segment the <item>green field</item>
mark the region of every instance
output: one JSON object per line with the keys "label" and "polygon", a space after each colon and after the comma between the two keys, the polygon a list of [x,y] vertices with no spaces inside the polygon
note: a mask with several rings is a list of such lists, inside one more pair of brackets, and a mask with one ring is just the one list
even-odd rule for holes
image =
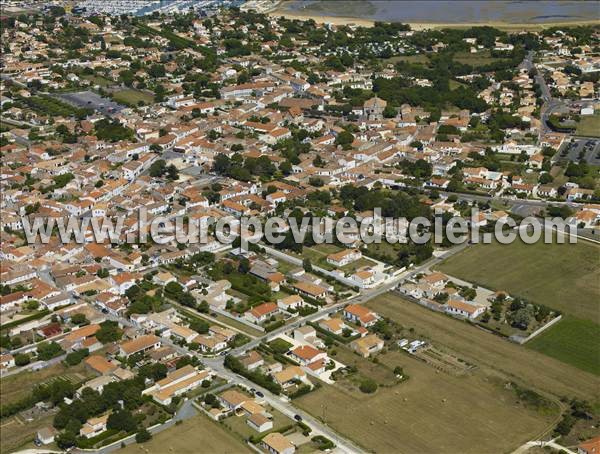
{"label": "green field", "polygon": [[131,89],[125,89],[113,93],[112,96],[115,101],[129,106],[136,107],[141,100],[145,105],[150,104],[154,102],[153,96],[148,93],[139,90]]}
{"label": "green field", "polygon": [[112,81],[102,76],[96,75],[84,75],[83,78],[89,81],[94,85],[98,85],[102,87],[106,87],[115,83]]}
{"label": "green field", "polygon": [[585,136],[590,137],[600,137],[600,113],[596,112],[596,114],[592,116],[588,116],[582,117],[578,125],[576,132],[577,135]]}
{"label": "green field", "polygon": [[148,454],[209,452],[223,454],[232,454],[252,452],[230,432],[226,430],[216,422],[209,420],[205,415],[199,415],[170,428],[154,437],[148,442],[141,444],[133,444],[117,451],[124,454]]}
{"label": "green field", "polygon": [[506,291],[513,296],[521,296],[533,302],[559,310],[566,314],[566,318],[526,345],[537,351],[591,373],[600,374],[598,338],[600,332],[598,302],[600,295],[600,246],[580,240],[577,244],[545,244],[541,241],[530,246],[519,241],[508,245],[496,243],[472,247],[442,263],[438,268],[443,272],[492,289]]}
{"label": "green field", "polygon": [[600,326],[592,322],[573,318],[567,316],[554,326],[542,333],[525,345],[530,348],[589,372],[600,375],[600,345],[598,341],[600,337]]}
{"label": "green field", "polygon": [[579,318],[600,322],[600,314],[598,303],[600,295],[600,246],[580,240],[577,244],[545,244],[541,242],[529,245],[516,241],[508,245],[496,243],[471,247],[447,260],[437,267],[440,271],[482,286],[497,290],[503,290],[514,296],[519,296]]}
{"label": "green field", "polygon": [[505,60],[505,59],[493,57],[488,49],[484,51],[480,51],[476,53],[464,52],[457,52],[454,57],[453,60],[461,63],[470,65],[475,67],[482,66],[499,61]]}

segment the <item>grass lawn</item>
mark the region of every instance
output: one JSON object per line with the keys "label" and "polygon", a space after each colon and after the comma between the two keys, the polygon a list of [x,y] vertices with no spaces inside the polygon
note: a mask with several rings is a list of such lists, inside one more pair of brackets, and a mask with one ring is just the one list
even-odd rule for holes
{"label": "grass lawn", "polygon": [[98,85],[102,87],[106,87],[115,83],[115,82],[108,79],[102,76],[94,75],[84,75],[83,78],[90,81],[93,85]]}
{"label": "grass lawn", "polygon": [[138,105],[139,101],[143,101],[145,105],[146,104],[150,104],[154,102],[153,96],[148,93],[139,90],[133,89],[126,89],[114,92],[112,96],[114,100],[122,104],[134,107]]}
{"label": "grass lawn", "polygon": [[346,273],[353,273],[359,268],[367,266],[372,267],[378,265],[364,256],[359,259],[341,267],[340,270]]}
{"label": "grass lawn", "polygon": [[220,425],[203,415],[198,415],[166,430],[155,436],[148,442],[141,444],[133,444],[117,451],[123,454],[151,454],[176,453],[190,453],[207,452],[225,454],[250,453],[250,449],[230,432],[226,430]]}
{"label": "grass lawn", "polygon": [[593,114],[595,115],[582,117],[578,125],[576,132],[577,135],[592,137],[600,137],[600,113]]}
{"label": "grass lawn", "polygon": [[379,387],[375,394],[364,394],[359,391],[351,391],[338,385],[324,385],[319,389],[297,399],[293,402],[370,452],[392,453],[456,453],[509,452],[543,431],[552,419],[552,415],[540,413],[517,403],[514,392],[504,388],[501,380],[484,378],[481,374],[459,378],[438,372],[433,368],[401,352],[390,352],[379,356],[379,361],[391,366],[401,365],[410,377],[407,381],[393,386]]}
{"label": "grass lawn", "polygon": [[590,400],[591,402],[600,401],[598,393],[598,377],[568,364],[485,332],[467,323],[436,312],[407,301],[392,293],[387,293],[369,302],[367,306],[380,314],[396,321],[406,328],[414,328],[416,337],[430,339],[434,344],[444,346],[444,350],[454,353],[468,362],[477,366],[479,370],[519,380],[526,386],[558,396],[576,397]]}
{"label": "grass lawn", "polygon": [[515,296],[519,296],[564,312],[579,318],[600,322],[600,311],[598,311],[598,300],[600,296],[600,246],[580,240],[577,244],[545,244],[540,242],[530,245],[517,241],[507,245],[496,243],[471,247],[438,265],[439,270],[459,278],[496,290],[504,290]]}
{"label": "grass lawn", "polygon": [[492,63],[503,60],[505,60],[500,58],[492,57],[490,50],[486,50],[475,53],[465,52],[457,52],[455,55],[453,60],[461,63],[471,65],[475,67],[483,66]]}
{"label": "grass lawn", "polygon": [[[222,424],[240,436],[245,441],[253,435],[258,435],[260,434],[249,426],[247,422],[248,417],[244,415],[240,416],[234,415],[223,420]],[[273,417],[273,429],[271,429],[267,432],[263,432],[260,436],[270,432],[276,432],[295,423],[295,422],[280,412],[272,408],[267,408],[267,410]]]}
{"label": "grass lawn", "polygon": [[[351,391],[357,391],[362,381],[367,378],[371,379],[383,386],[389,386],[396,385],[398,381],[393,371],[394,367],[399,365],[403,366],[406,360],[399,364],[378,360],[378,364],[354,353],[349,346],[337,346],[333,348],[334,354],[330,351],[332,357],[346,366],[353,366],[357,368],[357,373],[339,379],[336,383],[337,386],[345,388]],[[378,358],[382,355],[377,355]]]}
{"label": "grass lawn", "polygon": [[530,348],[589,372],[600,375],[600,345],[598,341],[600,337],[600,325],[587,321],[566,316],[554,326],[542,333],[525,345]]}
{"label": "grass lawn", "polygon": [[400,55],[394,56],[386,60],[386,62],[394,64],[399,62],[418,63],[428,65],[429,60],[426,54],[416,54],[414,55]]}
{"label": "grass lawn", "polygon": [[19,373],[0,379],[0,401],[4,404],[12,403],[30,394],[32,389],[37,385],[51,381],[60,378],[66,379],[75,383],[79,383],[94,375],[85,370],[83,363],[73,367],[65,367],[61,362],[50,367],[35,372],[29,371]]}

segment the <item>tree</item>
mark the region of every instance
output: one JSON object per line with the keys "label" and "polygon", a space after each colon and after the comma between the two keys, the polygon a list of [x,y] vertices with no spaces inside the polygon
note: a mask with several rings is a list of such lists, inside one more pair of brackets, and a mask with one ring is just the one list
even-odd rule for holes
{"label": "tree", "polygon": [[397,113],[396,108],[395,108],[389,104],[387,104],[383,112],[384,119],[385,118],[392,118],[396,117]]}
{"label": "tree", "polygon": [[110,320],[106,320],[100,324],[100,330],[97,331],[95,335],[100,342],[104,344],[120,340],[123,334],[123,330],[119,328],[119,326],[117,322]]}
{"label": "tree", "polygon": [[209,329],[209,324],[205,321],[200,319],[196,319],[190,323],[189,327],[193,330],[200,334],[204,334],[208,333]]}
{"label": "tree", "polygon": [[312,264],[309,258],[304,258],[303,261],[303,269],[307,272],[311,272],[312,270]]}
{"label": "tree", "polygon": [[85,325],[89,324],[89,322],[84,314],[80,313],[77,313],[71,317],[71,322],[76,325],[80,326],[81,325]]}
{"label": "tree", "polygon": [[377,390],[378,386],[376,382],[373,380],[369,378],[365,378],[361,383],[359,387],[360,391],[364,393],[369,393],[367,394],[373,393]]}
{"label": "tree", "polygon": [[89,355],[89,351],[86,347],[85,349],[77,350],[66,355],[65,362],[70,366],[74,366],[80,363],[83,359]]}
{"label": "tree", "polygon": [[153,436],[144,428],[137,433],[135,437],[137,443],[143,443],[150,440]]}
{"label": "tree", "polygon": [[76,435],[72,432],[66,431],[56,436],[56,442],[58,447],[65,450],[72,447],[76,445]]}
{"label": "tree", "polygon": [[152,177],[161,177],[166,171],[166,163],[164,160],[160,159],[154,162],[153,162],[149,169],[149,175]]}
{"label": "tree", "polygon": [[137,426],[137,424],[131,412],[125,409],[116,411],[110,414],[107,421],[107,429],[113,429],[119,431],[131,432],[135,430]]}
{"label": "tree", "polygon": [[341,145],[344,147],[348,146],[354,141],[354,137],[353,134],[347,131],[341,131],[337,136],[335,140],[335,144],[337,145]]}
{"label": "tree", "polygon": [[60,345],[55,342],[48,343],[43,343],[38,346],[38,358],[41,360],[46,361],[60,355],[64,352]]}
{"label": "tree", "polygon": [[26,302],[26,306],[27,310],[32,311],[34,311],[38,309],[40,305],[38,301],[34,300],[33,300]]}
{"label": "tree", "polygon": [[546,173],[542,173],[539,178],[539,183],[542,184],[547,184],[551,183],[554,179],[548,172],[544,172]]}
{"label": "tree", "polygon": [[521,308],[516,311],[512,316],[512,324],[522,329],[526,329],[530,322],[531,317],[529,312],[527,308]]}
{"label": "tree", "polygon": [[179,179],[179,171],[175,165],[171,164],[171,165],[167,167],[166,171],[167,175],[167,178],[174,181]]}
{"label": "tree", "polygon": [[31,359],[29,355],[23,353],[19,353],[14,356],[15,365],[19,367],[24,366],[30,363]]}
{"label": "tree", "polygon": [[245,274],[249,272],[250,268],[250,261],[246,258],[242,258],[239,263],[238,267],[238,271],[243,274]]}

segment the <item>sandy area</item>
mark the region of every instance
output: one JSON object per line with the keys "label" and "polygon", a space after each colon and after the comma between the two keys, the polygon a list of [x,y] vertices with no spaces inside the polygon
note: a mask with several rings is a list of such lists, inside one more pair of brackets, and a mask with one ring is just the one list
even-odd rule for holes
{"label": "sandy area", "polygon": [[[421,30],[435,28],[466,28],[486,25],[509,31],[532,30],[539,30],[552,27],[583,25],[600,24],[600,20],[590,20],[588,21],[576,21],[549,23],[517,24],[501,22],[477,23],[410,23],[412,30]],[[317,23],[322,24],[347,25],[352,24],[367,27],[373,26],[375,22],[374,20],[351,17],[333,16],[325,16],[307,13],[305,14],[280,8],[276,8],[268,14],[271,16],[278,17],[283,16],[289,19],[307,20],[312,19]]]}

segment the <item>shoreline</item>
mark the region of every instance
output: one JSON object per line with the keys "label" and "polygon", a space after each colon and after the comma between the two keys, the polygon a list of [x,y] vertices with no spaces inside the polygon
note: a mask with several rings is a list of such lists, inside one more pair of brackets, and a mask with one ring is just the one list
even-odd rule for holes
{"label": "shoreline", "polygon": [[[467,28],[481,26],[489,26],[508,31],[518,31],[525,30],[532,31],[545,29],[555,27],[570,27],[588,25],[600,25],[600,19],[592,20],[575,20],[558,22],[538,23],[519,23],[497,22],[493,21],[472,23],[437,23],[415,22],[406,22],[413,30],[418,31],[427,29],[446,28]],[[376,21],[375,19],[368,19],[346,16],[326,16],[310,13],[305,13],[287,10],[283,8],[277,7],[266,13],[270,16],[275,17],[284,17],[288,19],[307,20],[313,19],[317,24],[349,25],[353,25],[365,27],[373,27]]]}

